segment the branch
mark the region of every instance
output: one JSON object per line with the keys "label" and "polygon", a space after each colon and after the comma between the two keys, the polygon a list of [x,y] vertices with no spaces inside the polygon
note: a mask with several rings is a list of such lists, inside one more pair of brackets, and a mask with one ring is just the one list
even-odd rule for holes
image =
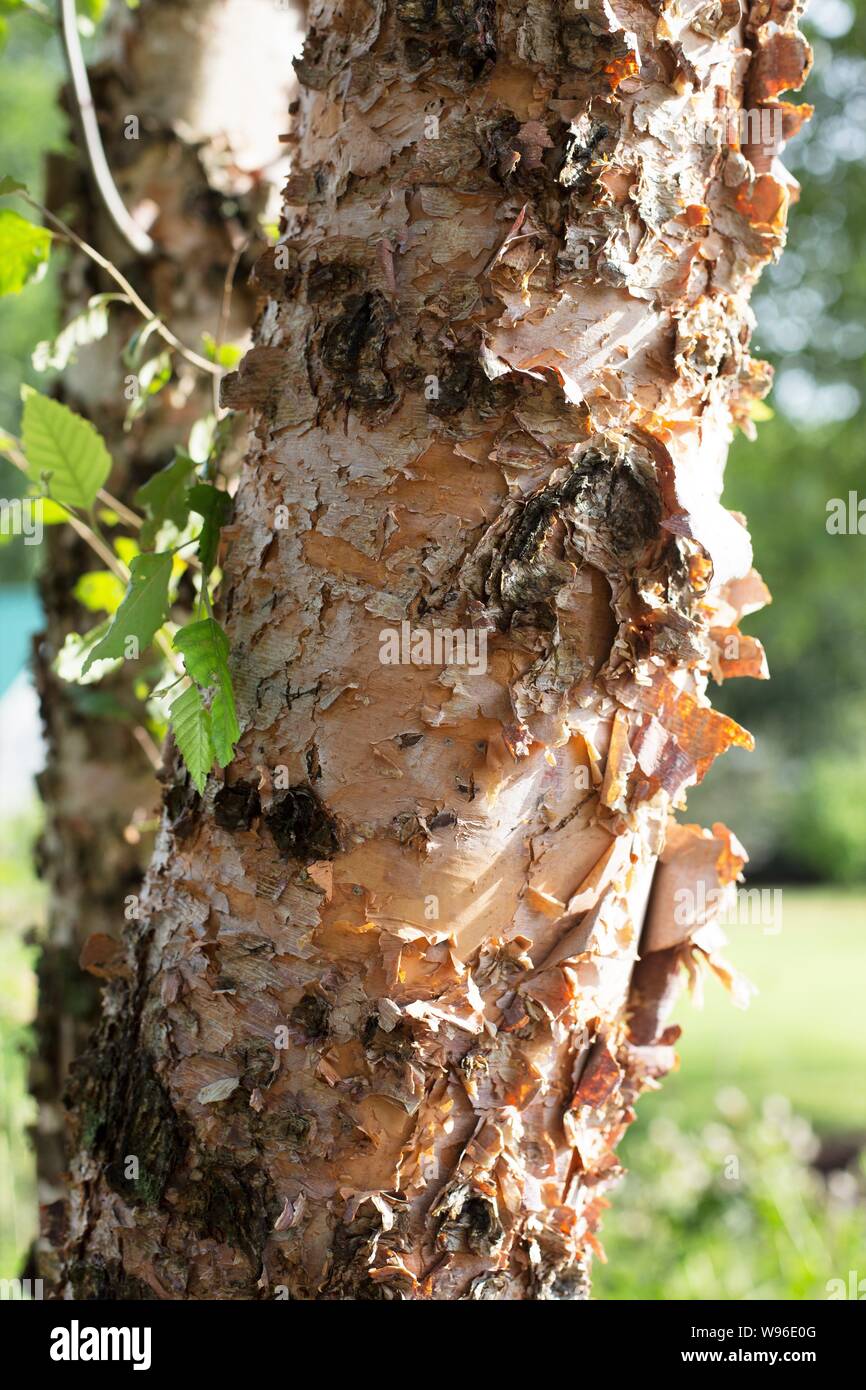
{"label": "branch", "polygon": [[17,194],[72,243],[105,271],[124,292],[145,321],[153,324],[158,335],[191,364],[211,375],[220,377],[224,374],[222,368],[185,346],[141,298],[126,278],[114,264],[81,238],[61,219],[23,189],[18,189]]}

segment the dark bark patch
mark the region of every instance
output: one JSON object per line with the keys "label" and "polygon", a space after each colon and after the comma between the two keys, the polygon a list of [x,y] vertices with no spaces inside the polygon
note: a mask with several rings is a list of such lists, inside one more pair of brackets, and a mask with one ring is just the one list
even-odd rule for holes
{"label": "dark bark patch", "polygon": [[158,1296],[149,1285],[126,1272],[119,1262],[108,1263],[98,1258],[88,1260],[76,1259],[69,1266],[68,1276],[75,1298],[79,1300],[92,1301],[159,1301]]}
{"label": "dark bark patch", "polygon": [[440,1198],[431,1215],[440,1221],[437,1239],[440,1246],[452,1252],[468,1252],[484,1256],[496,1254],[502,1244],[505,1234],[494,1198],[478,1189],[465,1184],[449,1190]]}
{"label": "dark bark patch", "polygon": [[459,65],[467,79],[475,81],[496,61],[497,52],[495,36],[496,7],[495,0],[397,0],[396,13],[398,21],[414,37],[444,41],[444,49]]}
{"label": "dark bark patch", "polygon": [[328,324],[322,337],[321,356],[323,364],[336,380],[340,398],[360,408],[382,408],[394,399],[394,390],[383,368],[388,323],[391,316],[387,301],[379,291],[348,295],[343,302],[343,312]]}
{"label": "dark bark patch", "polygon": [[309,784],[302,784],[287,790],[265,815],[264,820],[280,852],[287,858],[292,858],[306,864],[325,859],[332,859],[342,848],[338,822]]}
{"label": "dark bark patch", "polygon": [[307,278],[307,299],[310,304],[341,299],[357,285],[359,273],[356,268],[346,262],[334,260],[329,262],[317,261],[309,270]]}
{"label": "dark bark patch", "polygon": [[581,15],[575,16],[570,15],[561,21],[560,35],[566,66],[570,71],[586,76],[599,74],[612,64],[615,60],[625,58],[630,50],[621,32],[610,34],[599,33],[588,17]]}
{"label": "dark bark patch", "polygon": [[489,397],[491,384],[481,368],[476,353],[458,352],[450,356],[444,368],[439,375],[439,395],[428,404],[429,412],[437,416],[453,416],[465,410],[472,404],[486,403]]}
{"label": "dark bark patch", "polygon": [[216,1157],[202,1156],[193,1181],[186,1188],[184,1213],[201,1237],[214,1239],[240,1250],[248,1256],[252,1267],[258,1271],[263,1248],[278,1208],[267,1173],[256,1162],[239,1166],[234,1155],[218,1151]]}
{"label": "dark bark patch", "polygon": [[181,839],[189,838],[195,828],[201,804],[201,797],[194,787],[189,777],[185,776],[181,781],[175,783],[165,794],[164,805],[174,834]]}
{"label": "dark bark patch", "polygon": [[662,515],[661,502],[657,486],[627,458],[613,463],[598,451],[590,450],[583,457],[581,465],[563,487],[563,498],[603,526],[610,548],[623,560],[635,557],[658,536]]}
{"label": "dark bark patch", "polygon": [[261,814],[261,809],[258,788],[251,782],[239,781],[232,785],[225,784],[216,795],[214,803],[214,816],[217,826],[230,831],[249,830],[253,822]]}
{"label": "dark bark patch", "polygon": [[294,1007],[289,1017],[291,1024],[302,1033],[307,1040],[315,1042],[320,1041],[327,1037],[329,1030],[330,1009],[326,1001],[321,996],[307,992]]}
{"label": "dark bark patch", "polygon": [[396,11],[398,20],[409,29],[423,33],[428,31],[435,25],[437,10],[437,0],[397,0]]}
{"label": "dark bark patch", "polygon": [[447,28],[456,35],[450,46],[462,62],[470,79],[477,81],[496,60],[497,54],[495,35],[496,5],[494,0],[445,0],[443,7],[447,15]]}
{"label": "dark bark patch", "polygon": [[132,1029],[125,1033],[115,1026],[102,1040],[98,1050],[91,1049],[80,1060],[70,1084],[70,1095],[81,1118],[83,1146],[103,1159],[104,1173],[110,1186],[132,1204],[157,1205],[187,1145],[181,1122],[165,1086],[157,1075],[149,1052],[141,1048]]}

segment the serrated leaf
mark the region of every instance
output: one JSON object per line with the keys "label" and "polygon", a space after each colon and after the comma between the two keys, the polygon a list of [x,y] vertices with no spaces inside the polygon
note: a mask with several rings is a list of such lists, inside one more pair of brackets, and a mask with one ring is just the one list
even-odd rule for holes
{"label": "serrated leaf", "polygon": [[211,704],[211,722],[214,751],[219,766],[224,769],[232,762],[236,745],[241,733],[237,715],[235,698],[230,675],[227,670],[219,676],[217,688]]}
{"label": "serrated leaf", "polygon": [[210,484],[199,482],[189,489],[188,496],[189,508],[203,517],[204,521],[198,544],[198,557],[205,575],[209,575],[216,561],[220,531],[231,513],[232,502],[229,495]]}
{"label": "serrated leaf", "polygon": [[219,622],[212,618],[207,618],[181,628],[174,636],[174,646],[183,656],[186,669],[190,677],[203,687],[213,685],[221,671],[228,672],[229,641]]}
{"label": "serrated leaf", "polygon": [[112,302],[128,302],[127,296],[118,294],[101,294],[91,298],[86,309],[71,319],[54,339],[39,342],[30,357],[35,370],[42,372],[50,369],[61,370],[76,360],[76,349],[87,346],[103,338],[109,332],[108,305]]}
{"label": "serrated leaf", "polygon": [[152,545],[159,529],[165,521],[171,521],[179,530],[186,524],[189,513],[188,479],[196,465],[194,460],[182,450],[177,449],[174,459],[165,467],[151,477],[135,494],[135,504],[146,511],[148,519],[142,529],[140,539],[143,546]]}
{"label": "serrated leaf", "polygon": [[90,655],[84,669],[85,675],[94,659],[125,658],[130,639],[134,639],[137,646],[136,657],[144,650],[165,620],[169,604],[168,587],[172,565],[172,556],[167,554],[141,554],[133,560],[126,594],[115,615],[110,630]]}
{"label": "serrated leaf", "polygon": [[75,596],[82,605],[91,611],[102,612],[112,615],[117,611],[124,597],[125,587],[121,579],[110,570],[88,572],[79,577],[73,591]]}
{"label": "serrated leaf", "polygon": [[200,692],[195,685],[191,685],[172,702],[170,709],[170,720],[177,745],[189,773],[199,792],[203,792],[214,758],[209,711],[205,709]]}
{"label": "serrated leaf", "polygon": [[102,437],[91,424],[62,404],[34,391],[29,391],[25,400],[22,423],[22,442],[28,465],[28,476],[37,484],[47,477],[47,492],[55,501],[85,510],[91,507],[111,468],[111,459]]}
{"label": "serrated leaf", "polygon": [[232,682],[228,666],[229,643],[225,632],[214,619],[208,618],[183,628],[175,635],[174,646],[183,656],[187,672],[201,687],[215,687],[211,708],[211,727],[214,753],[220,766],[225,767],[231,762],[240,731]]}
{"label": "serrated leaf", "polygon": [[3,175],[0,179],[0,196],[4,196],[21,192],[28,192],[25,184],[8,175]]}
{"label": "serrated leaf", "polygon": [[0,210],[0,296],[19,293],[26,284],[42,271],[48,259],[52,235],[48,230],[31,222],[12,209],[4,208]]}

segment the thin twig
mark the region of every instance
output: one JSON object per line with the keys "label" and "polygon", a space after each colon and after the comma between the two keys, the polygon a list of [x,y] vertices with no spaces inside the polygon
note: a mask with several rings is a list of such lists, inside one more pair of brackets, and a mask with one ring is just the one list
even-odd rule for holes
{"label": "thin twig", "polygon": [[100,489],[97,494],[98,499],[109,509],[115,512],[119,518],[136,530],[140,530],[144,523],[143,519],[105,489]]}
{"label": "thin twig", "polygon": [[[50,499],[67,514],[68,522],[76,532],[94,551],[112,572],[126,584],[129,577],[128,571],[96,532],[67,505]],[[14,437],[4,432],[0,449],[19,470],[29,477],[27,460]]]}
{"label": "thin twig", "polygon": [[223,369],[184,345],[159,317],[148,307],[122,273],[105,257],[75,233],[69,226],[32,196],[22,190],[18,190],[18,195],[79,249],[104,270],[128,296],[132,304],[146,321],[153,324],[155,330],[163,340],[194,366],[213,376],[219,377],[223,376]]}
{"label": "thin twig", "polygon": [[[240,260],[251,238],[247,235],[234,250],[225,273],[219,318],[215,340],[215,358],[217,359],[227,331],[235,277]],[[213,394],[214,414],[218,421],[226,412],[221,410],[219,395],[219,383],[215,380],[213,384]]]}

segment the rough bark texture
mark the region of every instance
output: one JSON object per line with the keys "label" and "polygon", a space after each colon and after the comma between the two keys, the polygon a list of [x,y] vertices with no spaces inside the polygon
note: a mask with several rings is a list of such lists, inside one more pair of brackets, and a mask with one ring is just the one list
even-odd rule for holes
{"label": "rough bark texture", "polygon": [[[69,1290],[92,1297],[235,1298],[572,1299],[586,1297],[597,1228],[635,1096],[671,1066],[676,1033],[663,1022],[680,978],[704,959],[728,980],[713,922],[671,912],[677,889],[735,882],[745,856],[726,829],[675,826],[670,815],[720,752],[750,736],[708,704],[708,675],[763,674],[762,654],[736,623],[765,599],[742,520],[718,503],[729,431],[766,387],[766,370],[748,357],[749,293],[763,265],[780,249],[792,186],[769,150],[704,136],[720,108],[771,106],[809,64],[793,4],[672,4],[403,0],[322,0],[303,59],[299,163],[286,192],[285,249],[257,271],[271,295],[252,349],[225,398],[256,413],[256,440],[240,483],[226,558],[225,608],[246,730],[234,765],[198,798],[178,774],[146,884],[146,916],[129,938],[131,981],[112,990],[99,1044],[77,1071],[78,1160],[66,1252]],[[487,668],[383,663],[383,630],[487,634]]]}
{"label": "rough bark texture", "polygon": [[[91,80],[109,164],[128,208],[148,221],[158,252],[143,262],[119,237],[102,209],[79,147],[74,158],[52,159],[47,201],[83,238],[106,253],[181,337],[198,349],[203,331],[219,334],[226,275],[236,256],[241,254],[240,286],[232,298],[223,336],[237,340],[252,325],[256,301],[244,284],[259,226],[281,155],[277,135],[291,80],[287,57],[293,18],[267,0],[146,0],[115,23]],[[59,1217],[65,1164],[61,1095],[71,1062],[80,1053],[99,1015],[100,975],[83,973],[79,960],[86,939],[121,938],[126,895],[139,893],[154,837],[141,827],[159,815],[152,767],[141,744],[140,707],[132,692],[143,673],[133,665],[98,689],[73,687],[55,676],[51,665],[67,634],[87,627],[86,614],[72,593],[78,576],[100,564],[69,527],[49,528],[41,587],[46,629],[35,645],[35,665],[46,735],[47,767],[39,782],[46,813],[38,858],[49,893],[49,917],[40,955],[37,1042],[30,1082],[40,1107],[35,1136],[40,1202],[49,1223]],[[125,430],[123,346],[142,322],[133,311],[114,305],[107,338],[83,351],[62,378],[63,398],[102,430],[115,463],[110,486],[129,503],[137,485],[171,458],[174,445],[185,442],[191,423],[212,408],[212,383],[176,358],[177,377],[130,432]],[[71,318],[96,293],[116,288],[86,257],[72,252],[63,270],[64,315]],[[43,1242],[44,1276],[51,1278],[53,1261]],[[139,120],[138,138],[127,138],[130,114]]]}

